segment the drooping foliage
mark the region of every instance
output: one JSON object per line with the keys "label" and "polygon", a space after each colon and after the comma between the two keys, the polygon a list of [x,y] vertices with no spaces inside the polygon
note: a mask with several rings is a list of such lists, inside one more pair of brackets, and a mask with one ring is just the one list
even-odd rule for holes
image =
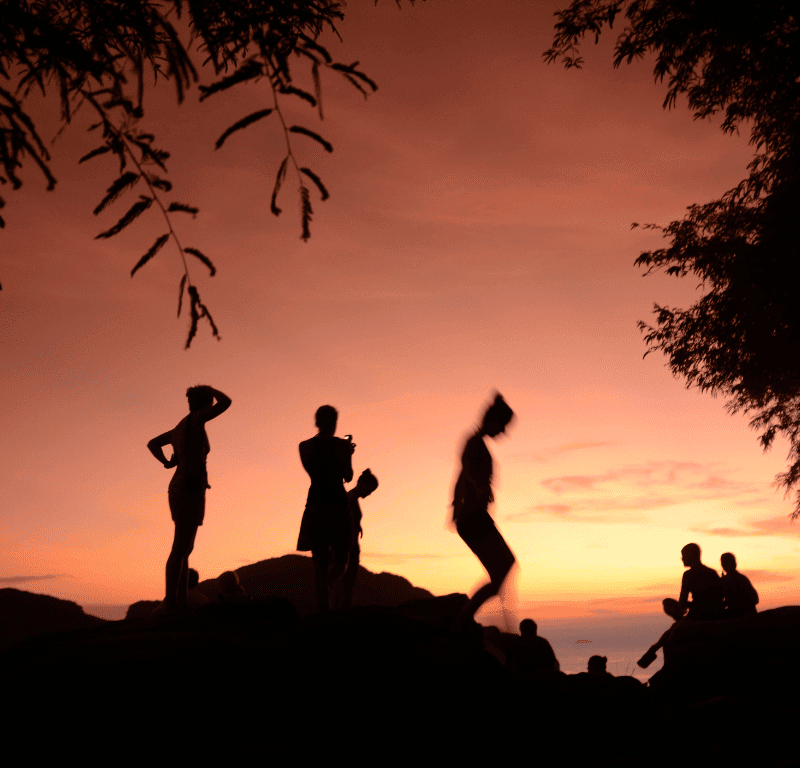
{"label": "drooping foliage", "polygon": [[[320,41],[321,34],[343,18],[344,3],[333,0],[3,0],[0,17],[0,183],[17,190],[22,184],[21,168],[31,164],[39,168],[50,190],[57,184],[50,167],[51,155],[26,104],[34,89],[59,100],[62,129],[71,123],[79,109],[95,114],[90,130],[99,142],[79,162],[110,154],[118,160],[119,172],[94,212],[98,214],[122,197],[138,196],[116,223],[96,236],[110,239],[151,209],[163,218],[166,230],[134,265],[132,275],[152,259],[171,238],[183,262],[178,309],[180,315],[185,293],[189,299],[190,326],[186,344],[189,348],[200,319],[206,318],[215,337],[218,331],[190,276],[188,255],[203,263],[213,276],[216,270],[211,260],[197,248],[181,246],[172,213],[198,214],[198,209],[187,203],[166,200],[173,186],[166,176],[169,153],[157,146],[155,136],[139,127],[146,115],[143,99],[145,81],[170,82],[180,103],[199,80],[198,68],[213,71],[213,83],[199,86],[200,100],[246,82],[263,83],[264,105],[233,123],[215,143],[218,150],[239,131],[268,119],[285,143],[286,154],[277,172],[269,209],[277,216],[281,212],[276,200],[289,171],[297,182],[302,240],[309,239],[312,210],[309,179],[324,201],[329,195],[318,174],[298,163],[291,135],[306,136],[332,152],[332,145],[316,132],[302,125],[286,125],[281,106],[286,98],[301,99],[323,116],[320,71],[328,69],[345,78],[364,95],[378,87],[355,64],[336,63]],[[314,94],[297,87],[289,63],[310,68]],[[195,64],[198,52],[203,62]]]}
{"label": "drooping foliage", "polygon": [[[687,216],[665,226],[645,225],[662,231],[667,247],[642,253],[635,262],[648,274],[659,270],[679,277],[699,278],[704,290],[701,298],[687,309],[654,305],[654,324],[640,323],[649,352],[663,351],[674,374],[685,378],[686,385],[726,397],[730,412],[747,412],[765,450],[780,433],[790,442],[789,467],[775,479],[787,492],[800,486],[800,302],[796,293],[800,271],[800,29],[797,4],[778,0],[751,0],[743,4],[709,0],[577,0],[558,14],[553,45],[544,55],[547,61],[561,60],[566,67],[580,67],[579,45],[588,33],[596,38],[617,21],[623,22],[615,46],[614,67],[654,53],[656,79],[669,85],[664,107],[673,107],[684,96],[697,119],[722,114],[722,130],[728,133],[748,128],[755,151],[747,177],[717,200],[689,206]],[[800,494],[798,490],[793,517],[800,515]]]}

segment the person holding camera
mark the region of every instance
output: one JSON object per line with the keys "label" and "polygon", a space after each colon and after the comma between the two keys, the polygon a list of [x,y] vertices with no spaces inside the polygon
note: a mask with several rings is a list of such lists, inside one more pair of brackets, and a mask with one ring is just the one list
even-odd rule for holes
{"label": "person holding camera", "polygon": [[312,551],[318,611],[324,612],[330,609],[328,587],[345,573],[353,537],[352,522],[344,483],[353,479],[352,455],[356,447],[348,434],[344,439],[335,437],[338,415],[336,409],[329,405],[324,405],[316,410],[315,419],[319,434],[299,444],[301,462],[311,481],[297,543],[297,551]]}

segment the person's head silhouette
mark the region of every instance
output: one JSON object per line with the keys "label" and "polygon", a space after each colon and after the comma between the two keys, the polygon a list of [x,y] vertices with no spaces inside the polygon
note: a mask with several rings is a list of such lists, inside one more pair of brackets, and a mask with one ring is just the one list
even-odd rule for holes
{"label": "person's head silhouette", "polygon": [[724,553],[720,559],[721,565],[723,569],[726,573],[730,573],[736,571],[737,566],[737,562],[734,553]]}
{"label": "person's head silhouette", "polygon": [[186,393],[191,413],[210,406],[213,404],[214,397],[212,388],[205,385],[198,385],[189,388]]}
{"label": "person's head silhouette", "polygon": [[335,433],[338,419],[338,412],[333,406],[327,405],[323,405],[316,410],[315,417],[315,423],[320,432],[332,435]]}
{"label": "person's head silhouette", "polygon": [[520,633],[522,637],[534,637],[537,635],[538,629],[536,622],[529,618],[525,618],[520,623]]}
{"label": "person's head silhouette", "polygon": [[356,485],[356,489],[360,498],[364,498],[376,490],[378,486],[378,480],[368,467],[362,472],[357,481]]}
{"label": "person's head silhouette", "polygon": [[587,670],[589,674],[598,675],[606,673],[607,657],[598,655],[594,655],[589,658],[588,663]]}
{"label": "person's head silhouette", "polygon": [[690,567],[690,568],[695,566],[701,564],[701,548],[695,543],[689,543],[682,548],[681,552],[682,560],[685,566]]}
{"label": "person's head silhouette", "polygon": [[490,437],[495,438],[504,432],[515,416],[514,412],[506,402],[501,394],[497,393],[495,399],[485,412],[482,423],[482,430]]}

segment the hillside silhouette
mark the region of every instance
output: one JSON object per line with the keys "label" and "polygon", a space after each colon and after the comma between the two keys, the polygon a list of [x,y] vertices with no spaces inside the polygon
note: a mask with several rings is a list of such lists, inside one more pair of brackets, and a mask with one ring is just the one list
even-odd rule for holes
{"label": "hillside silhouette", "polygon": [[106,622],[102,619],[85,614],[81,606],[73,602],[46,595],[28,592],[12,588],[1,588],[0,593],[0,651],[5,649],[26,638],[99,626]]}
{"label": "hillside silhouette", "polygon": [[500,755],[536,754],[552,765],[674,766],[676,751],[664,747],[663,734],[674,734],[684,765],[796,766],[796,723],[800,713],[796,692],[800,686],[800,607],[788,606],[729,621],[684,623],[677,629],[666,649],[665,664],[647,687],[629,676],[547,673],[523,674],[507,661],[520,636],[474,625],[467,633],[449,629],[468,601],[466,595],[433,596],[395,575],[365,573],[363,599],[401,600],[396,606],[362,605],[345,610],[305,615],[286,594],[314,603],[310,558],[291,555],[240,568],[240,579],[255,599],[240,603],[214,603],[214,579],[201,584],[211,602],[191,612],[134,621],[106,621],[87,616],[73,603],[17,590],[0,590],[0,619],[6,632],[19,618],[17,633],[34,626],[37,634],[0,651],[0,719],[21,743],[36,744],[37,753],[63,759],[89,748],[151,759],[154,748],[164,759],[287,760],[329,758],[331,746],[344,743],[362,757],[386,764],[411,761],[494,760]]}

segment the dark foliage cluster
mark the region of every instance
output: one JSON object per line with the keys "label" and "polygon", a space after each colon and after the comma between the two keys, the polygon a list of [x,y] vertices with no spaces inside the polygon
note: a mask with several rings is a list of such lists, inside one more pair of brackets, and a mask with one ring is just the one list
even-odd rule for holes
{"label": "dark foliage cluster", "polygon": [[[746,178],[716,201],[689,206],[687,216],[664,226],[646,225],[661,230],[669,246],[640,254],[636,262],[647,274],[657,271],[699,278],[703,296],[687,309],[655,305],[655,325],[640,323],[649,351],[663,351],[674,374],[685,377],[687,385],[725,396],[730,412],[747,412],[766,449],[780,433],[790,440],[789,468],[776,479],[787,491],[800,485],[800,304],[795,293],[799,275],[798,210],[800,203],[800,28],[797,3],[763,0],[734,4],[720,0],[578,0],[559,13],[553,47],[544,54],[548,61],[561,60],[568,68],[582,65],[577,46],[588,33],[597,37],[623,15],[625,24],[616,41],[614,66],[655,53],[655,78],[669,84],[664,107],[673,107],[682,95],[697,119],[721,114],[725,133],[747,128],[756,151]],[[800,491],[793,516],[800,514]]]}
{"label": "dark foliage cluster", "polygon": [[[119,173],[94,211],[97,215],[120,198],[138,196],[117,222],[96,237],[111,238],[152,208],[162,215],[166,230],[134,265],[132,275],[154,257],[171,238],[183,262],[178,309],[180,315],[185,294],[189,300],[190,325],[186,348],[196,335],[199,319],[206,318],[215,337],[218,331],[190,276],[187,255],[201,261],[214,275],[215,265],[199,249],[180,245],[172,213],[198,214],[197,207],[164,198],[173,188],[167,176],[168,153],[156,145],[154,136],[139,127],[145,115],[143,100],[145,79],[171,81],[179,104],[199,79],[190,52],[196,47],[204,58],[202,66],[214,70],[214,83],[199,87],[201,101],[241,83],[264,81],[267,105],[235,122],[217,139],[217,150],[234,133],[274,114],[285,142],[286,154],[278,170],[270,204],[272,213],[279,216],[278,195],[290,171],[297,181],[302,239],[309,239],[312,214],[311,186],[326,200],[329,193],[316,173],[297,162],[291,138],[304,135],[331,152],[333,148],[320,134],[302,125],[286,125],[281,108],[283,98],[303,99],[323,117],[320,70],[334,70],[365,95],[378,86],[353,64],[337,63],[319,42],[321,33],[343,18],[343,3],[333,0],[4,0],[0,17],[0,84],[0,138],[0,183],[17,190],[22,184],[19,172],[25,164],[38,166],[50,190],[57,184],[50,168],[50,154],[25,103],[34,89],[45,95],[58,94],[63,130],[80,108],[88,108],[97,117],[89,129],[99,137],[99,145],[81,158],[80,163],[109,153],[118,159]],[[310,66],[314,94],[297,87],[293,79],[290,62]],[[190,38],[183,41],[180,32],[188,27]]]}

